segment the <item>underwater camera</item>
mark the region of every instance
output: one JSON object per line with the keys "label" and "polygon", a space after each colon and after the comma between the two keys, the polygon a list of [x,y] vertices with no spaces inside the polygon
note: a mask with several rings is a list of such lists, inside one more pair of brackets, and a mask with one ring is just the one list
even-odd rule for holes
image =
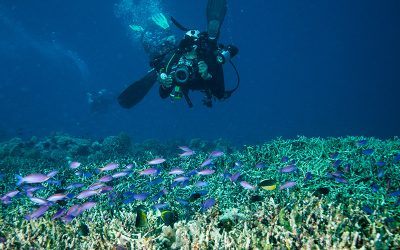
{"label": "underwater camera", "polygon": [[217,58],[217,62],[220,64],[224,64],[228,61],[229,61],[238,54],[239,50],[236,46],[230,45],[226,45],[228,46],[221,46],[218,50]]}
{"label": "underwater camera", "polygon": [[192,67],[187,65],[183,62],[184,63],[179,63],[176,65],[172,67],[171,74],[176,83],[182,85],[186,83],[192,78],[195,71],[196,70]]}

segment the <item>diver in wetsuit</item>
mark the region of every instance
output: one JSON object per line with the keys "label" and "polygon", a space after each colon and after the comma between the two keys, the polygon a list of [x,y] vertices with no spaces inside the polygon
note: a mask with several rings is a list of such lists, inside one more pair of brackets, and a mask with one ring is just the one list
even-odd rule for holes
{"label": "diver in wetsuit", "polygon": [[[201,91],[206,95],[202,102],[208,107],[212,107],[212,97],[220,100],[228,98],[237,88],[229,91],[225,91],[224,77],[222,65],[233,57],[238,53],[238,49],[232,45],[228,46],[218,44],[218,39],[220,31],[227,9],[226,0],[209,0],[207,7],[207,19],[208,23],[207,32],[201,32],[187,29],[177,22],[174,18],[170,18],[177,27],[186,32],[184,37],[177,46],[172,36],[166,33],[168,24],[162,14],[152,19],[156,23],[161,23],[160,27],[164,28],[165,38],[161,39],[154,39],[154,33],[145,31],[137,26],[131,26],[132,30],[143,31],[143,35],[142,39],[145,50],[149,53],[151,60],[150,64],[152,68],[146,76],[130,86],[119,96],[118,101],[122,107],[129,108],[138,103],[147,93],[153,85],[155,81],[159,80],[160,84],[159,94],[163,98],[169,97],[173,100],[178,100],[184,97],[190,107],[193,106],[188,94],[190,90],[196,91]],[[156,42],[157,46],[150,46]]]}

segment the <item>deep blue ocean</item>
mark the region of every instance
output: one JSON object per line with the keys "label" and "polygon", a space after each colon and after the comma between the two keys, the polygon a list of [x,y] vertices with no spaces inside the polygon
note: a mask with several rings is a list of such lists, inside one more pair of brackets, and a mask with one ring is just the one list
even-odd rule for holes
{"label": "deep blue ocean", "polygon": [[[201,95],[191,94],[194,108],[189,109],[184,101],[172,103],[159,97],[158,87],[154,87],[141,103],[129,110],[120,108],[115,98],[127,86],[144,75],[149,70],[148,59],[139,41],[134,38],[128,26],[131,18],[144,21],[157,11],[174,17],[186,26],[202,30],[206,30],[205,1],[182,0],[162,1],[158,0],[104,1],[92,0],[80,1],[43,0],[39,1],[1,0],[0,5],[0,141],[16,136],[24,138],[49,135],[55,132],[62,132],[77,136],[100,138],[126,131],[137,142],[149,139],[161,140],[201,138],[209,140],[223,138],[235,143],[248,144],[266,141],[277,137],[292,138],[298,135],[327,137],[332,136],[362,135],[386,138],[400,135],[400,2],[396,0],[378,1],[365,0],[339,1],[244,1],[230,0],[220,39],[223,43],[237,45],[241,51],[234,60],[240,73],[241,85],[231,98],[223,102],[218,102],[210,109],[201,104]],[[115,99],[106,109],[96,113],[91,112],[87,93],[95,93],[105,88]],[[226,88],[235,87],[236,78],[231,66],[225,65]],[[175,29],[177,36],[183,36],[183,32]]]}

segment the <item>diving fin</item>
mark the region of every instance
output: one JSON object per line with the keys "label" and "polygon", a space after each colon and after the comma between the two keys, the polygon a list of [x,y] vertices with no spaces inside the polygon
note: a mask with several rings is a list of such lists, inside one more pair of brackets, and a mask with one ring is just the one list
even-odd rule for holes
{"label": "diving fin", "polygon": [[227,11],[227,0],[208,0],[207,9],[207,30],[210,38],[215,39],[219,37],[220,28],[221,28],[224,19]]}
{"label": "diving fin", "polygon": [[150,90],[154,84],[157,80],[157,72],[153,69],[144,76],[144,77],[137,81],[133,83],[121,93],[118,97],[118,101],[121,106],[128,109],[131,108],[140,102],[146,95]]}

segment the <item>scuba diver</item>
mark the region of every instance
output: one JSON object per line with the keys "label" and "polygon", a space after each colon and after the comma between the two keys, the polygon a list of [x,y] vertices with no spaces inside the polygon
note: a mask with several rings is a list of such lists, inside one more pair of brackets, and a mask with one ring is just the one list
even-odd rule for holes
{"label": "scuba diver", "polygon": [[[171,21],[176,27],[185,32],[183,39],[177,44],[175,37],[170,33],[168,20],[164,15],[159,14],[152,17],[152,21],[162,29],[155,31],[145,31],[142,27],[134,25],[130,25],[131,29],[142,34],[142,41],[145,51],[149,54],[151,70],[141,79],[135,82],[122,92],[118,98],[119,104],[125,108],[130,108],[140,102],[152,87],[157,80],[160,83],[159,92],[161,98],[171,98],[171,100],[176,100],[185,99],[190,108],[193,106],[189,96],[189,91],[200,91],[204,93],[203,104],[211,108],[213,99],[223,100],[229,98],[238,87],[240,79],[237,69],[230,59],[238,54],[238,48],[232,45],[227,46],[218,43],[221,28],[227,9],[227,5],[226,0],[208,0],[207,9],[207,32],[202,32],[186,28],[171,17]],[[236,72],[238,81],[236,87],[231,90],[225,90],[223,66],[226,62],[230,62]]]}
{"label": "scuba diver", "polygon": [[87,101],[89,105],[90,113],[95,114],[105,113],[109,110],[111,105],[114,103],[115,97],[111,92],[106,89],[102,89],[98,91],[90,93],[89,91],[87,94]]}

